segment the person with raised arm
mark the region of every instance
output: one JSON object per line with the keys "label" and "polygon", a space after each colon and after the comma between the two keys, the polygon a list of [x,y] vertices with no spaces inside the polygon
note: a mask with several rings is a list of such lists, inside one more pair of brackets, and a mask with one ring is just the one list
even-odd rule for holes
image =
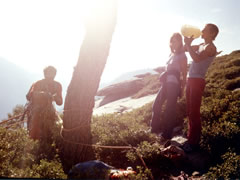
{"label": "person with raised arm", "polygon": [[201,38],[205,41],[198,45],[192,46],[193,37],[184,37],[186,51],[188,51],[193,61],[190,66],[187,80],[186,93],[187,110],[188,122],[188,135],[187,133],[188,140],[182,147],[185,152],[191,152],[199,149],[199,145],[201,133],[201,128],[200,109],[202,97],[205,86],[205,75],[208,68],[218,53],[217,52],[216,47],[213,42],[218,34],[219,30],[215,24],[206,24],[202,32]]}

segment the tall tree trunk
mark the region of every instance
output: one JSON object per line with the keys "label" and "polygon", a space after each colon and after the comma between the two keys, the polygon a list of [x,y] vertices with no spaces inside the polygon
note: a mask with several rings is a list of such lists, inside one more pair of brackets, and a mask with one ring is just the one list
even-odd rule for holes
{"label": "tall tree trunk", "polygon": [[64,142],[63,161],[65,171],[68,171],[74,164],[88,160],[93,159],[91,147],[80,145],[68,142],[71,141],[87,144],[91,144],[91,129],[90,125],[91,123],[92,113],[94,106],[94,98],[99,87],[100,79],[106,63],[110,48],[111,41],[116,23],[117,11],[117,0],[99,0],[98,3],[101,2],[94,10],[86,22],[86,33],[80,51],[78,62],[74,69],[73,76],[68,88],[64,106],[63,127],[63,136],[65,140]]}

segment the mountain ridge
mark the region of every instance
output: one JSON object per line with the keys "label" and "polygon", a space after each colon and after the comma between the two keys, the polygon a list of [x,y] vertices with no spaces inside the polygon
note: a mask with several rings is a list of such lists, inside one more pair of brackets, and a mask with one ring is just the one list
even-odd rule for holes
{"label": "mountain ridge", "polygon": [[0,58],[0,70],[1,74],[0,79],[1,85],[0,102],[1,100],[0,107],[0,120],[4,119],[2,118],[7,118],[7,113],[10,113],[15,106],[19,104],[25,104],[26,100],[25,96],[27,93],[32,83],[37,80],[40,76],[39,74],[29,72],[13,63],[3,58]]}

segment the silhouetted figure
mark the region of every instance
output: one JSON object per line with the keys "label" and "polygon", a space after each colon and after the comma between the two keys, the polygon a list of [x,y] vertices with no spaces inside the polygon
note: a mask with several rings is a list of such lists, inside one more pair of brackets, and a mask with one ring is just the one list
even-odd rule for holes
{"label": "silhouetted figure", "polygon": [[200,109],[202,96],[205,86],[205,75],[208,68],[218,53],[215,46],[213,42],[218,34],[219,31],[217,26],[213,24],[207,24],[202,31],[202,39],[205,41],[199,45],[191,46],[193,38],[189,38],[185,37],[184,42],[185,40],[185,45],[186,49],[189,53],[193,61],[190,67],[187,82],[186,95],[187,109],[188,121],[189,119],[188,128],[188,141],[184,144],[183,148],[186,152],[190,152],[198,149],[200,138],[201,132],[201,128]]}
{"label": "silhouetted figure", "polygon": [[[173,127],[174,128],[176,124],[176,110],[177,100],[180,95],[183,94],[186,81],[187,67],[187,58],[183,46],[182,36],[178,33],[174,33],[170,39],[170,45],[171,53],[169,59],[167,63],[165,72],[160,76],[160,80],[162,84],[157,96],[153,105],[153,109],[151,125],[151,132],[161,135],[161,140],[165,141],[172,138]],[[161,118],[162,114],[162,105],[166,100],[166,109],[164,113],[163,118]]]}
{"label": "silhouetted figure", "polygon": [[55,101],[57,105],[62,105],[62,87],[60,83],[54,80],[57,71],[56,70],[53,66],[49,66],[44,69],[44,79],[38,81],[33,84],[30,89],[26,97],[29,102],[28,125],[29,134],[31,138],[35,140],[38,139],[47,138],[47,139],[51,138],[53,126],[54,126],[56,121],[58,117],[56,114],[56,111],[53,105],[54,100]]}

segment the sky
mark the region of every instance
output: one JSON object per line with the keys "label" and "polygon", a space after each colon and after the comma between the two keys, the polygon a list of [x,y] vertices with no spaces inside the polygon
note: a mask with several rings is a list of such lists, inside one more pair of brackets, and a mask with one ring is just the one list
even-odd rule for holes
{"label": "sky", "polygon": [[[122,74],[141,69],[155,68],[164,65],[168,59],[170,51],[169,46],[169,40],[172,33],[180,31],[182,25],[187,24],[193,25],[202,29],[206,23],[213,23],[217,25],[220,31],[218,36],[215,41],[218,51],[223,51],[222,55],[227,54],[235,50],[239,49],[240,35],[240,21],[238,21],[240,5],[240,1],[236,0],[148,0],[119,0],[118,5],[118,11],[117,24],[113,36],[109,56],[100,82],[108,83]],[[70,81],[72,75],[73,69],[77,62],[85,32],[84,21],[86,16],[91,12],[91,8],[93,4],[102,0],[0,0],[0,57],[18,65],[29,71],[41,73],[43,68],[49,65],[53,65],[59,70],[56,79],[59,81]],[[192,43],[199,43],[203,41],[199,38]]]}

